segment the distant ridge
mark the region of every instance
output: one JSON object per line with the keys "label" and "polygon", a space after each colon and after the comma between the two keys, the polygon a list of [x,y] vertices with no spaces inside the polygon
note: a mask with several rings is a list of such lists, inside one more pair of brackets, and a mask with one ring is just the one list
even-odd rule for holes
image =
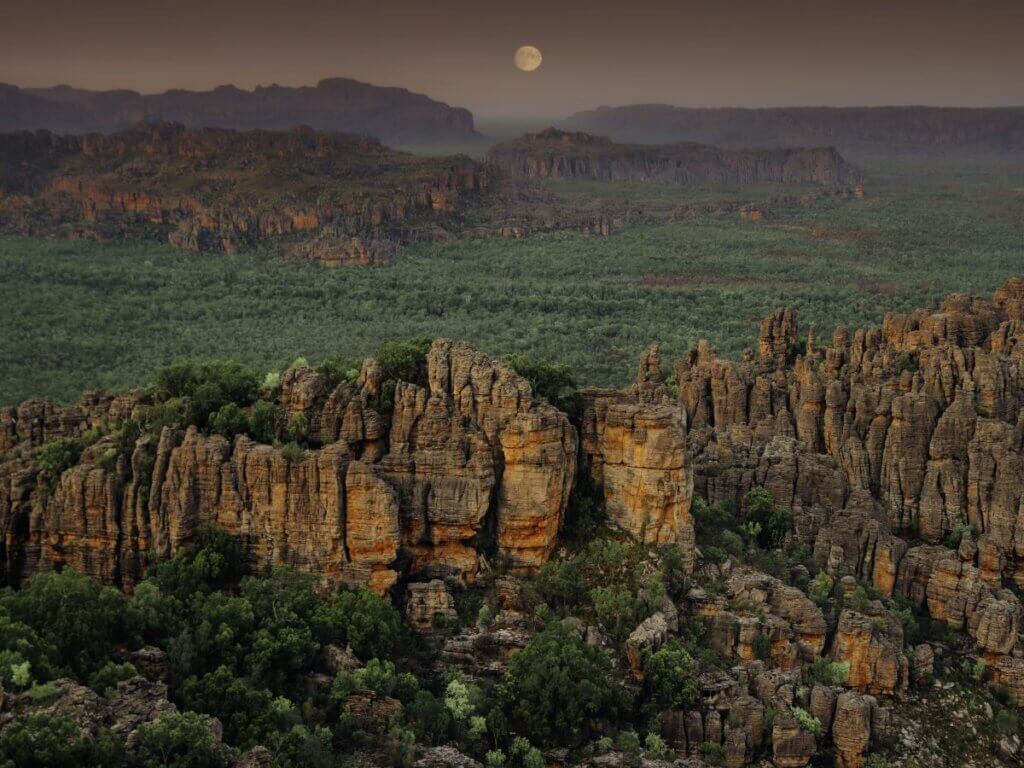
{"label": "distant ridge", "polygon": [[639,104],[619,107],[604,107],[576,113],[563,121],[563,127],[608,135],[616,140],[647,143],[693,141],[729,147],[836,146],[841,150],[852,148],[936,148],[982,150],[1001,152],[1024,152],[1024,107],[966,108],[912,106],[878,107],[687,108],[661,104]]}
{"label": "distant ridge", "polygon": [[751,150],[726,149],[690,142],[679,142],[668,144],[636,144],[616,143],[602,136],[549,128],[538,133],[529,133],[517,139],[500,143],[489,149],[486,161],[509,176],[534,179],[549,178],[688,184],[731,183],[817,184],[835,186],[853,184],[859,180],[859,172],[848,164],[833,147],[778,148]]}
{"label": "distant ridge", "polygon": [[368,135],[389,143],[411,143],[464,140],[477,137],[472,113],[397,87],[381,87],[346,78],[330,78],[311,86],[293,87],[271,85],[247,91],[228,84],[209,91],[170,90],[159,94],[145,95],[132,90],[92,91],[63,86],[29,89],[0,83],[0,132],[46,129],[62,133],[113,132],[141,122],[171,121],[194,127],[218,127],[242,129],[281,129],[303,124],[318,130]]}

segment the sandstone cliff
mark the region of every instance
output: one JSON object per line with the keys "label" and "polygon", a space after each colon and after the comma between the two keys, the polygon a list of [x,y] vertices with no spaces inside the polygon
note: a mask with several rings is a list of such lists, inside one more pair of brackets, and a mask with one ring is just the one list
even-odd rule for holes
{"label": "sandstone cliff", "polygon": [[[838,328],[830,346],[818,348],[810,338],[800,354],[796,318],[791,311],[780,311],[762,322],[758,355],[736,363],[721,361],[705,343],[676,363],[676,375],[689,429],[687,442],[694,455],[695,494],[740,506],[748,489],[762,485],[780,506],[794,511],[793,544],[807,545],[817,566],[836,577],[847,575],[872,583],[884,596],[904,596],[933,617],[970,636],[1004,680],[1021,692],[1012,654],[1020,653],[1021,604],[1012,589],[1024,583],[1022,535],[1024,479],[1021,475],[1024,383],[1022,361],[1024,280],[1013,279],[989,301],[954,294],[937,309],[887,316],[882,327],[849,333]],[[897,690],[907,682],[902,637],[891,626],[880,635],[876,621],[852,611],[843,615],[832,650],[834,658],[851,662],[851,685],[872,692]],[[958,551],[941,544],[959,541]]]}
{"label": "sandstone cliff", "polygon": [[236,252],[270,238],[299,234],[302,240],[291,252],[296,258],[315,258],[330,263],[376,263],[386,259],[394,243],[420,238],[428,239],[492,183],[488,170],[466,157],[424,158],[387,148],[374,139],[351,135],[318,133],[303,127],[284,132],[186,128],[180,124],[142,124],[119,133],[58,136],[44,132],[0,135],[0,228],[24,234],[57,234],[102,239],[130,236],[157,238],[183,250]]}
{"label": "sandstone cliff", "polygon": [[843,185],[855,183],[859,174],[832,148],[805,149],[723,150],[716,147],[690,143],[657,145],[617,144],[606,138],[583,133],[573,133],[550,129],[496,145],[486,154],[488,162],[512,177],[648,182],[687,184],[728,183],[762,183]]}
{"label": "sandstone cliff", "polygon": [[574,478],[577,458],[577,432],[563,413],[533,397],[529,384],[506,365],[462,345],[438,340],[428,354],[428,387],[398,381],[390,413],[380,413],[380,368],[368,359],[358,380],[327,390],[322,373],[294,368],[284,375],[280,401],[287,420],[300,414],[309,422],[311,448],[298,457],[240,434],[232,442],[220,435],[164,428],[158,437],[143,436],[130,452],[120,452],[112,435],[88,445],[76,463],[47,485],[34,458],[39,445],[126,420],[146,398],[141,392],[115,398],[93,395],[68,408],[33,401],[0,413],[0,524],[5,532],[3,556],[7,579],[67,564],[109,583],[132,586],[152,559],[172,554],[188,543],[198,526],[212,522],[241,539],[256,570],[282,564],[321,575],[327,580],[367,584],[380,592],[391,587],[402,573],[474,579],[485,556],[506,559],[512,569],[533,569],[546,560],[555,546]]}
{"label": "sandstone cliff", "polygon": [[[578,466],[598,493],[611,526],[653,545],[678,544],[683,566],[717,589],[688,589],[685,611],[707,620],[710,646],[742,664],[765,664],[767,688],[822,656],[841,663],[845,685],[866,698],[847,701],[836,743],[854,766],[867,737],[857,723],[871,716],[867,695],[903,696],[913,681],[927,681],[931,648],[908,649],[901,623],[882,601],[857,596],[864,582],[886,599],[898,597],[961,636],[988,667],[990,678],[1024,697],[1023,610],[1016,591],[1024,581],[1024,280],[1013,279],[988,300],[954,295],[936,309],[888,316],[880,328],[835,332],[830,345],[802,341],[795,312],[782,308],[761,322],[758,348],[738,363],[721,360],[705,342],[676,362],[668,379],[658,346],[643,352],[635,385],[624,391],[585,390],[578,432],[567,416],[534,395],[528,382],[508,366],[459,343],[435,340],[416,381],[385,382],[378,362],[366,360],[357,379],[335,383],[307,367],[284,372],[278,399],[284,422],[308,424],[308,447],[300,456],[250,439],[166,428],[125,448],[113,434],[97,438],[57,477],[45,477],[37,456],[42,445],[122,422],[147,400],[147,393],[90,394],[68,408],[33,401],[0,412],[0,520],[4,573],[8,580],[69,564],[110,583],[131,587],[151,559],[180,550],[200,524],[213,522],[240,537],[254,568],[285,565],[384,591],[401,579],[474,582],[499,558],[515,573],[535,570],[555,550]],[[793,513],[784,548],[805,548],[815,568],[834,578],[843,602],[830,627],[819,607],[782,579],[700,556],[690,507],[695,496],[741,508],[753,487],[764,487],[776,506]],[[429,592],[414,588],[410,610],[420,626],[451,608],[440,583]],[[782,719],[778,758],[798,764],[807,746]],[[523,645],[522,633],[493,629],[478,642],[510,652]],[[668,608],[634,640],[638,648],[672,631]],[[452,644],[451,655],[470,667],[499,662],[474,660],[475,635]],[[729,737],[719,720],[700,723],[724,744]],[[734,733],[737,760],[753,748]],[[697,728],[684,717],[671,728]]]}

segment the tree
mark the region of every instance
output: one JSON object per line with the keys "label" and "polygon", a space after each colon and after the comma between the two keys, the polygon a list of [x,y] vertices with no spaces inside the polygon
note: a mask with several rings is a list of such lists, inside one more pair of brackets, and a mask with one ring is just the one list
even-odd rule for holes
{"label": "tree", "polygon": [[623,693],[612,681],[611,663],[600,650],[585,643],[561,622],[555,622],[533,638],[524,649],[512,657],[505,675],[497,690],[497,698],[515,731],[541,745],[578,745],[589,737],[591,720],[615,717],[621,706]]}
{"label": "tree", "polygon": [[754,487],[747,494],[745,498],[745,512],[746,522],[761,526],[757,534],[758,541],[764,548],[773,548],[779,546],[792,526],[792,514],[787,510],[776,508],[769,492],[762,487]]}
{"label": "tree", "polygon": [[230,753],[215,737],[209,721],[203,716],[194,712],[187,712],[164,715],[157,720],[139,727],[134,751],[128,758],[128,764],[134,768],[227,768],[230,764]]}
{"label": "tree", "polygon": [[248,421],[248,431],[252,438],[260,443],[271,444],[277,439],[282,418],[280,408],[276,403],[260,399],[249,410]]}
{"label": "tree", "polygon": [[383,380],[394,380],[420,384],[425,384],[426,368],[426,358],[433,341],[429,338],[422,337],[400,342],[388,342],[382,345],[377,354],[377,360],[381,368]]}
{"label": "tree", "polygon": [[246,560],[240,544],[235,538],[213,525],[205,524],[196,529],[192,543],[185,552],[180,552],[171,558],[160,563],[152,570],[151,577],[162,593],[175,598],[183,605],[188,605],[196,593],[207,593],[237,584],[244,573]]}
{"label": "tree", "polygon": [[275,698],[270,691],[254,687],[241,678],[236,677],[228,667],[222,666],[200,678],[190,677],[183,683],[181,691],[181,703],[185,708],[215,717],[223,724],[225,741],[242,749],[247,749],[257,745],[271,746],[281,731],[289,728],[299,721],[291,703],[285,699]]}
{"label": "tree", "polygon": [[318,607],[313,620],[321,643],[350,647],[358,658],[365,660],[375,657],[387,658],[404,643],[405,631],[402,616],[390,602],[364,587],[352,588],[343,586]]}
{"label": "tree", "polygon": [[95,738],[83,731],[70,719],[37,712],[24,719],[15,719],[0,730],[0,765],[12,768],[119,768],[122,764],[120,743],[109,731],[102,729]]}
{"label": "tree", "polygon": [[249,430],[249,418],[239,405],[233,402],[228,402],[211,415],[209,422],[211,432],[222,434],[230,440],[236,436]]}
{"label": "tree", "polygon": [[125,605],[125,599],[121,593],[69,568],[62,571],[36,574],[18,591],[6,591],[0,599],[0,603],[13,620],[30,626],[44,644],[52,648],[54,665],[68,670],[80,679],[86,679],[111,653],[116,642],[122,640]]}
{"label": "tree", "polygon": [[521,376],[529,382],[534,395],[543,399],[571,416],[578,417],[582,409],[582,400],[577,390],[578,383],[569,365],[541,361],[518,353],[505,358],[506,362]]}
{"label": "tree", "polygon": [[644,664],[644,686],[645,708],[648,714],[652,715],[662,711],[678,709],[692,704],[697,695],[696,676],[696,665],[691,655],[677,639],[671,638],[668,642],[648,657]]}

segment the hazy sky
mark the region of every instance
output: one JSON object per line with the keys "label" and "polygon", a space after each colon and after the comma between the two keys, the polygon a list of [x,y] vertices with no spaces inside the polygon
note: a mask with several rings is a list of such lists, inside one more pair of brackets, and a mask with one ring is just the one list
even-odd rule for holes
{"label": "hazy sky", "polygon": [[[63,83],[99,89],[124,87],[149,92],[175,87],[202,89],[229,82],[248,89],[258,84],[311,84],[326,76],[347,76],[382,85],[400,85],[473,110],[478,118],[498,115],[557,116],[603,104],[662,102],[692,106],[857,104],[1024,105],[1024,0],[731,0],[533,1],[429,0],[0,0],[0,81],[31,87]],[[516,46],[527,43],[540,47],[545,58],[541,69],[529,74],[516,71],[511,60]]]}

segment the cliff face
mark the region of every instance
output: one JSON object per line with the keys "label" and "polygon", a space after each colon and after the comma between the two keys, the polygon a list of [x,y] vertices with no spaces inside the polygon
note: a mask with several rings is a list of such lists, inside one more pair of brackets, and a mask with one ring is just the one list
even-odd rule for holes
{"label": "cliff face", "polygon": [[694,141],[732,147],[812,146],[833,145],[843,148],[862,146],[881,148],[915,147],[1018,152],[1024,151],[1024,108],[852,107],[762,108],[687,108],[656,104],[601,108],[571,115],[564,123],[567,128],[601,133],[622,141],[649,142]]}
{"label": "cliff face", "polygon": [[195,127],[217,127],[243,129],[287,129],[301,123],[319,130],[363,134],[391,143],[411,143],[435,141],[457,141],[476,137],[472,113],[400,88],[380,87],[345,78],[330,78],[309,87],[268,86],[249,91],[226,85],[204,92],[173,90],[150,96],[127,90],[93,92],[62,86],[52,88],[26,89],[0,84],[0,131],[45,129],[73,133],[118,131],[142,121],[172,121]]}
{"label": "cliff face", "polygon": [[[112,435],[96,440],[56,479],[41,473],[38,448],[45,443],[125,420],[145,401],[145,394],[89,395],[73,407],[31,401],[0,412],[0,554],[8,580],[67,564],[126,588],[140,578],[147,561],[179,551],[200,524],[213,522],[241,538],[254,568],[282,564],[383,591],[405,577],[474,581],[496,556],[516,571],[530,572],[553,554],[579,464],[598,490],[611,524],[652,545],[678,544],[685,567],[723,584],[724,594],[692,589],[686,599],[693,612],[709,621],[709,642],[722,654],[744,660],[767,657],[772,667],[791,671],[823,654],[848,666],[846,685],[862,694],[903,695],[913,675],[901,625],[880,601],[857,598],[858,582],[868,582],[886,598],[900,597],[969,638],[997,681],[1024,696],[1023,609],[1015,591],[1024,581],[1024,280],[1014,278],[989,301],[955,294],[936,309],[886,316],[883,326],[850,333],[838,328],[828,346],[801,340],[795,312],[781,309],[761,322],[758,350],[738,363],[721,360],[705,342],[675,363],[674,382],[666,380],[657,346],[642,354],[636,383],[626,391],[585,390],[579,436],[567,416],[533,396],[529,384],[508,366],[457,342],[434,341],[420,382],[396,382],[387,400],[380,365],[368,359],[357,380],[331,385],[322,373],[299,367],[283,374],[279,402],[286,423],[306,422],[311,447],[300,457],[251,440],[168,429],[123,448]],[[741,506],[754,486],[766,488],[776,506],[793,512],[785,548],[805,547],[817,568],[834,577],[847,601],[833,628],[801,591],[765,574],[704,560],[695,546],[692,497]]]}
{"label": "cliff face", "polygon": [[[778,504],[794,511],[793,542],[808,545],[818,566],[834,576],[852,575],[871,583],[885,596],[904,596],[938,620],[968,634],[1005,681],[1023,692],[1014,661],[1022,612],[1020,602],[1007,586],[1024,584],[1024,477],[1021,473],[1024,391],[1024,281],[1015,278],[998,291],[991,302],[954,294],[939,309],[887,316],[882,327],[854,333],[837,330],[830,346],[818,349],[809,335],[805,354],[798,356],[796,317],[781,310],[761,324],[760,357],[751,355],[740,364],[722,361],[704,343],[675,365],[680,394],[690,428],[687,441],[694,455],[695,492],[711,500],[741,504],[743,495],[756,484],[767,488]],[[871,620],[852,612],[842,617],[833,654],[854,664],[850,685],[889,691],[906,684],[899,654],[902,638],[880,641],[878,631],[860,628]],[[939,544],[968,529],[956,551]]]}
{"label": "cliff face", "polygon": [[618,144],[601,136],[561,131],[553,128],[494,146],[487,154],[487,161],[510,176],[533,178],[579,179],[687,184],[722,183],[756,183],[844,185],[857,181],[858,173],[832,148],[801,149],[725,150],[715,147],[689,143],[656,145]]}
{"label": "cliff face", "polygon": [[326,580],[366,584],[383,592],[403,573],[474,580],[485,556],[505,558],[513,569],[530,570],[546,560],[554,548],[576,472],[577,436],[566,416],[544,402],[534,400],[528,383],[505,365],[462,345],[440,340],[429,351],[429,387],[398,382],[390,415],[375,409],[382,383],[377,363],[368,360],[358,382],[344,382],[328,392],[322,373],[294,368],[284,376],[281,404],[288,419],[305,416],[313,443],[324,445],[297,458],[241,435],[232,442],[221,436],[165,428],[158,438],[142,437],[130,453],[118,453],[114,437],[99,438],[48,488],[33,457],[41,444],[125,419],[142,400],[140,392],[114,399],[94,396],[65,409],[34,401],[0,413],[0,523],[4,531],[4,566],[8,579],[67,564],[109,583],[129,586],[140,578],[148,561],[176,553],[203,523],[213,523],[241,539],[255,569],[283,565],[322,575]]}
{"label": "cliff face", "polygon": [[378,263],[386,259],[392,244],[426,236],[451,219],[492,182],[487,170],[467,157],[425,158],[389,149],[375,140],[351,135],[318,133],[304,127],[285,132],[190,129],[178,124],[149,124],[111,135],[58,136],[42,132],[0,135],[0,227],[25,234],[59,234],[100,239],[134,236],[164,239],[174,247],[192,251],[239,251],[269,238],[297,234],[304,240],[292,248],[294,257],[321,259],[328,263]]}

